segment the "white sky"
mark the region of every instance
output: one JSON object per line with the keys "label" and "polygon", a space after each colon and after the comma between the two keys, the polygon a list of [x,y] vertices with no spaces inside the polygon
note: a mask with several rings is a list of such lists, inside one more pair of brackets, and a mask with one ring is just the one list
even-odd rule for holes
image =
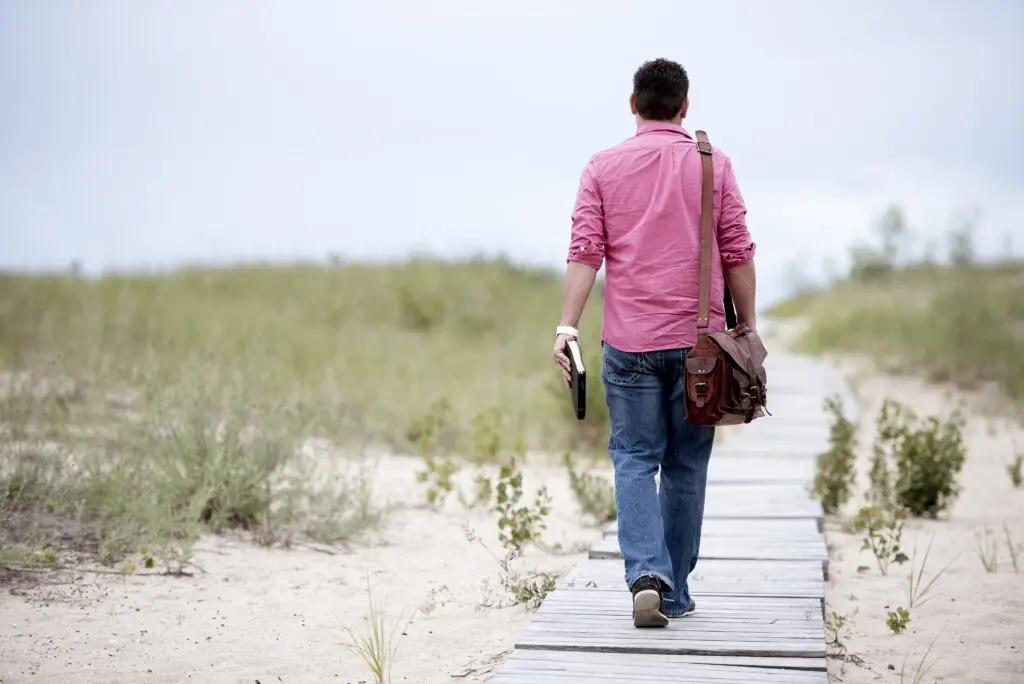
{"label": "white sky", "polygon": [[324,258],[333,251],[352,259],[400,258],[418,250],[450,257],[503,251],[516,261],[561,267],[568,242],[569,217],[580,170],[590,154],[633,133],[627,102],[633,70],[645,59],[662,56],[681,61],[691,75],[690,128],[702,127],[732,158],[749,207],[748,221],[759,247],[762,294],[773,299],[793,276],[792,259],[805,258],[812,274],[828,256],[842,263],[847,245],[862,235],[890,201],[903,204],[913,229],[941,236],[955,211],[983,206],[980,251],[994,256],[1012,233],[1024,252],[1024,1],[950,0],[721,0],[717,2],[618,0],[415,1],[319,0],[89,0],[0,0],[0,268],[62,267],[79,258],[88,270],[251,258]]}

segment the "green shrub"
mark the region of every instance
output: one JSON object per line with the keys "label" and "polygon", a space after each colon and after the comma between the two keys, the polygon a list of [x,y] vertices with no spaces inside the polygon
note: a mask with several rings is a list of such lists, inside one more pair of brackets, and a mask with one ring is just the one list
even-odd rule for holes
{"label": "green shrub", "polygon": [[877,506],[890,502],[903,508],[913,516],[933,518],[953,505],[961,490],[957,480],[962,469],[966,454],[963,437],[964,419],[958,411],[945,421],[934,415],[920,420],[909,407],[886,398],[880,410],[869,478],[871,482],[869,497]]}
{"label": "green shrub", "polygon": [[494,511],[498,514],[499,540],[508,550],[517,552],[529,543],[538,541],[542,533],[546,528],[546,518],[550,511],[551,500],[545,486],[537,491],[534,502],[531,506],[523,502],[524,496],[521,471],[517,468],[515,458],[501,466],[496,488]]}
{"label": "green shrub", "polygon": [[825,514],[835,514],[849,499],[854,488],[856,476],[855,471],[856,447],[855,426],[844,416],[842,400],[837,394],[825,399],[825,409],[832,417],[829,440],[830,448],[817,456],[817,469],[812,491],[821,503]]}

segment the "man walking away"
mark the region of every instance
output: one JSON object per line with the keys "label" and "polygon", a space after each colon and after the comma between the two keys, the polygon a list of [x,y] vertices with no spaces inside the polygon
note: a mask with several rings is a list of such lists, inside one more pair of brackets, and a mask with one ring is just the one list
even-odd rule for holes
{"label": "man walking away", "polygon": [[[686,580],[697,564],[708,467],[715,430],[686,422],[683,385],[684,359],[695,342],[699,287],[699,261],[702,163],[693,136],[681,126],[689,107],[687,73],[678,63],[661,58],[645,63],[635,72],[630,107],[636,119],[636,134],[614,147],[593,155],[582,172],[573,214],[561,321],[556,330],[554,357],[569,385],[569,362],[563,351],[566,341],[579,335],[576,329],[602,262],[607,267],[602,332],[602,376],[611,425],[608,450],[614,465],[619,546],[624,557],[626,581],[632,594],[635,627],[665,627],[671,618],[691,615],[696,609]],[[713,251],[710,331],[725,329],[724,294],[727,280],[739,321],[756,329],[754,247],[745,222],[746,208],[728,157],[714,148],[714,220],[716,239]],[[660,468],[660,493],[654,480]]]}

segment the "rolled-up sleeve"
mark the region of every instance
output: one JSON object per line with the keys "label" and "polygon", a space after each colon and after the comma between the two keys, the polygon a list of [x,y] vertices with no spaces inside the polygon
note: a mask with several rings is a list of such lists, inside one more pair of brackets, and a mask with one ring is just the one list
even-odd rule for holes
{"label": "rolled-up sleeve", "polygon": [[592,158],[585,167],[581,175],[572,216],[571,237],[567,261],[584,264],[597,270],[601,268],[605,253],[605,230],[603,204],[596,176],[596,167]]}
{"label": "rolled-up sleeve", "polygon": [[754,256],[756,248],[746,225],[746,207],[729,158],[725,157],[722,180],[721,210],[718,225],[718,244],[723,264],[727,267],[735,267],[749,262]]}

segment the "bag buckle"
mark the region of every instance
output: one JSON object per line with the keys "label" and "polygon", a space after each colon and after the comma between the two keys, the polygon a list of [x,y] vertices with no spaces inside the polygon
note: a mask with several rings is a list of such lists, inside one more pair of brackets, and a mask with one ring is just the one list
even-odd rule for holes
{"label": "bag buckle", "polygon": [[699,382],[695,383],[694,387],[697,397],[702,398],[706,398],[707,394],[707,382]]}

